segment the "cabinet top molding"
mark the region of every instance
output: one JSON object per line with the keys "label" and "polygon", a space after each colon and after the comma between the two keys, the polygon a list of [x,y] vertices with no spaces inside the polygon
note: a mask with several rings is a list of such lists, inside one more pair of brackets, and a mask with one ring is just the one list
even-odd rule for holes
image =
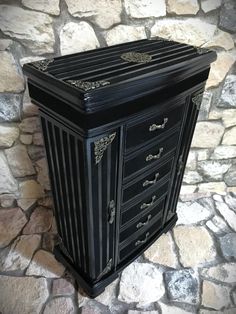
{"label": "cabinet top molding", "polygon": [[23,65],[23,71],[33,85],[62,99],[67,99],[68,110],[73,110],[85,114],[91,114],[110,109],[112,107],[118,106],[127,101],[133,100],[149,93],[162,90],[188,79],[191,76],[196,75],[205,69],[209,69],[210,63],[216,59],[216,53],[210,50],[201,48],[156,37],[157,38],[145,39],[116,45],[54,58],[37,61]]}

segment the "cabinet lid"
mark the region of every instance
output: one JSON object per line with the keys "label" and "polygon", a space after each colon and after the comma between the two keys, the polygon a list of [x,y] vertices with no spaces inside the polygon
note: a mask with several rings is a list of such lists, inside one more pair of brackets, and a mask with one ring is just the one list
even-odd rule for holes
{"label": "cabinet lid", "polygon": [[162,89],[208,68],[210,63],[216,59],[216,53],[212,51],[156,37],[156,38],[140,40],[73,54],[29,63],[24,65],[23,70],[31,84],[63,100],[75,109],[81,112],[93,113],[102,110],[116,106],[125,101],[129,101],[136,98],[144,95],[154,90]]}

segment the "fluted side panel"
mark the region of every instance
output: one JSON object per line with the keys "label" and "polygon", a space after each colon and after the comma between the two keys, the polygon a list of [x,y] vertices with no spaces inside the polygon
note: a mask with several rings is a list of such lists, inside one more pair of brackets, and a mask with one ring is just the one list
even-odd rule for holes
{"label": "fluted side panel", "polygon": [[42,126],[47,154],[50,177],[54,199],[55,215],[59,234],[65,247],[73,261],[74,265],[84,273],[89,275],[88,256],[88,242],[87,237],[88,233],[85,213],[86,209],[84,200],[85,190],[84,183],[80,180],[84,177],[83,170],[83,144],[81,140],[69,131],[55,125],[41,116]]}

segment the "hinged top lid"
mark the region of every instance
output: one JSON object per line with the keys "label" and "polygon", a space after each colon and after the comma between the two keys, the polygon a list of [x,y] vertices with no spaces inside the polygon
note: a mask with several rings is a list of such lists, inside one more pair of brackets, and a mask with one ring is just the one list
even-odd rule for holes
{"label": "hinged top lid", "polygon": [[82,112],[94,112],[115,106],[121,103],[144,95],[154,89],[158,90],[182,80],[185,75],[192,75],[208,68],[210,63],[216,59],[216,53],[212,51],[158,38],[146,39],[88,51],[59,57],[52,59],[41,60],[24,65],[23,69],[25,73],[29,78],[30,83],[49,92],[59,98],[65,99],[73,108]]}

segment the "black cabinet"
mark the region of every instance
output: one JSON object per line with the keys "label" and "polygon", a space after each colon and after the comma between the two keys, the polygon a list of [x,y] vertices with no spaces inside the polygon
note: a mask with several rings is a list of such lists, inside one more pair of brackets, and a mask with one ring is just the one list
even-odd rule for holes
{"label": "black cabinet", "polygon": [[109,283],[116,278],[119,272],[146,249],[163,233],[173,227],[177,219],[176,206],[185,165],[200,105],[205,83],[208,76],[210,64],[217,57],[214,52],[158,38],[142,40],[31,63],[24,66],[24,72],[28,78],[29,92],[33,102],[39,106],[54,201],[57,226],[60,240],[55,248],[55,256],[71,270],[82,288],[91,296],[95,296],[102,292]]}

